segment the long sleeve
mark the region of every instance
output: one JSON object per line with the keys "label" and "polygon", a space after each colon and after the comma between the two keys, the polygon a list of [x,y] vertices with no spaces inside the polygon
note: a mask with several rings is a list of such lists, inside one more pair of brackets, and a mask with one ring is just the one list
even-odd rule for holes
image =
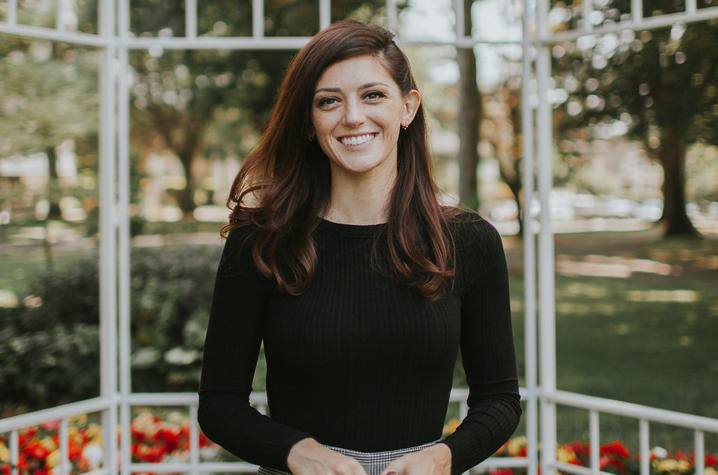
{"label": "long sleeve", "polygon": [[465,241],[459,250],[458,260],[466,285],[463,294],[461,308],[461,327],[460,350],[469,388],[468,414],[454,433],[443,439],[452,451],[452,474],[462,473],[490,456],[511,436],[517,425],[521,413],[511,321],[507,268],[500,234],[487,222],[482,220],[470,224],[458,241]]}
{"label": "long sleeve", "polygon": [[260,413],[250,406],[249,397],[262,337],[264,309],[272,290],[271,282],[260,274],[252,261],[248,227],[232,230],[225,244],[216,278],[208,328],[205,341],[202,372],[199,394],[199,408],[198,417],[201,428],[208,437],[235,455],[250,462],[287,471],[286,459],[293,444],[310,435],[279,423]]}

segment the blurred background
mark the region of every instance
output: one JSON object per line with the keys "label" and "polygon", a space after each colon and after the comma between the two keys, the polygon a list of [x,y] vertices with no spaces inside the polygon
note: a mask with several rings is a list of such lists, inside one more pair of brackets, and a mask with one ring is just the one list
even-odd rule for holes
{"label": "blurred background", "polygon": [[[710,21],[647,31],[588,36],[552,46],[552,87],[547,93],[553,108],[554,191],[550,201],[556,244],[557,375],[560,389],[718,418],[718,291],[718,22]],[[4,417],[99,395],[98,312],[98,89],[99,53],[96,49],[0,34],[0,416]],[[267,123],[275,95],[293,51],[168,50],[157,46],[131,52],[131,257],[132,387],[135,392],[194,392],[197,387],[214,274],[222,243],[218,233],[230,213],[225,204],[232,179]],[[539,216],[540,205],[523,201],[521,114],[521,9],[518,0],[467,0],[465,30],[489,42],[465,50],[449,46],[406,46],[429,118],[430,140],[443,201],[479,210],[503,234],[511,276],[513,318],[521,377],[523,373],[523,287],[521,215]],[[449,0],[412,0],[400,3],[399,37],[404,42],[454,39],[455,17]],[[198,36],[252,36],[251,1],[205,0],[198,2]],[[136,36],[184,36],[184,0],[132,0],[131,31]],[[310,36],[318,30],[318,3],[313,0],[266,0],[264,29],[267,36]],[[351,18],[384,23],[384,0],[334,0],[331,19]],[[97,34],[97,1],[65,0],[66,30]],[[55,0],[20,0],[17,21],[28,25],[55,26]],[[550,28],[557,32],[575,26],[580,16],[580,1],[551,1]],[[596,27],[630,13],[630,0],[594,0],[590,20]],[[586,418],[559,409],[559,441],[587,440]],[[655,427],[651,442],[678,450],[691,450],[692,431]],[[636,424],[606,417],[601,419],[604,436],[637,447]],[[683,10],[683,0],[645,0],[644,17]],[[718,453],[718,439],[706,434],[706,445]],[[261,363],[254,390],[264,389]],[[7,2],[0,2],[0,20],[7,14]],[[457,366],[456,387],[466,385]],[[716,5],[713,0],[699,0],[699,8]],[[529,84],[532,100],[536,100],[536,84]]]}

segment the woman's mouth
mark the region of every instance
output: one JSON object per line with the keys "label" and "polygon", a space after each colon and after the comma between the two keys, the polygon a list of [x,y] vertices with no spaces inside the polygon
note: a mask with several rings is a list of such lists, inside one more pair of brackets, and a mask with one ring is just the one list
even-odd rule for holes
{"label": "woman's mouth", "polygon": [[339,138],[339,141],[346,146],[355,146],[363,144],[373,139],[377,135],[374,133],[367,134],[352,136],[348,136]]}

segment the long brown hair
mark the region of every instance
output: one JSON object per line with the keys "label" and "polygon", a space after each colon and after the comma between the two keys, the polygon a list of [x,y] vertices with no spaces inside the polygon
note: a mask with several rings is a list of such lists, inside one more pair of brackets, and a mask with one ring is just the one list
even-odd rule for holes
{"label": "long brown hair", "polygon": [[[225,236],[233,229],[250,223],[256,226],[253,259],[261,273],[275,280],[281,291],[293,295],[302,294],[310,284],[316,268],[317,254],[311,235],[328,205],[331,187],[329,161],[316,140],[309,139],[312,132],[311,103],[315,87],[322,73],[332,64],[356,56],[370,54],[380,59],[404,95],[417,88],[406,57],[393,41],[393,34],[383,28],[354,21],[341,21],[318,33],[293,59],[279,91],[279,95],[268,126],[257,146],[247,157],[234,181],[227,204],[232,210],[229,223],[221,230]],[[397,178],[390,197],[389,218],[386,234],[390,264],[397,276],[415,285],[425,297],[435,300],[444,295],[454,278],[453,240],[448,221],[459,210],[442,208],[437,201],[438,188],[433,180],[426,136],[426,124],[422,105],[406,130],[401,131],[398,139]]]}

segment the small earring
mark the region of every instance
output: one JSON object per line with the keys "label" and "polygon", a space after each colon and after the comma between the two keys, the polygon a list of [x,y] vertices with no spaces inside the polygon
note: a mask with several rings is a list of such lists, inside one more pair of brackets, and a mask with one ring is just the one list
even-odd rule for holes
{"label": "small earring", "polygon": [[403,123],[401,123],[401,126],[404,131],[406,131],[408,127],[408,125]]}

